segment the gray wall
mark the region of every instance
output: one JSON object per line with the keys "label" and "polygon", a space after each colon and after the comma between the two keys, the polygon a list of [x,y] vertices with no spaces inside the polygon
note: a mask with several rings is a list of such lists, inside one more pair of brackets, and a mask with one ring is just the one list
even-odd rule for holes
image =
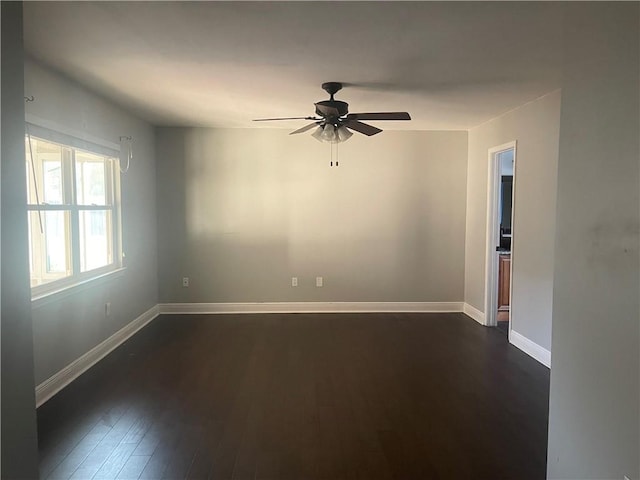
{"label": "gray wall", "polygon": [[560,106],[561,92],[557,91],[470,130],[469,137],[466,237],[465,301],[481,311],[485,311],[485,268],[488,166],[488,149],[512,141],[517,140],[513,207],[514,211],[512,249],[512,285],[511,328],[547,350],[551,351],[551,330],[555,224],[556,192]]}
{"label": "gray wall", "polygon": [[[467,132],[386,132],[368,139],[356,134],[339,148],[340,167],[329,167],[330,148],[307,135],[289,136],[285,129],[194,129],[162,128],[157,130],[158,175],[159,252],[160,260],[159,293],[161,302],[262,302],[266,301],[441,302],[463,300],[466,154]],[[325,287],[315,288],[315,276],[324,276]],[[190,288],[180,286],[183,275],[191,278]],[[290,287],[291,276],[299,276],[299,287]]]}
{"label": "gray wall", "polygon": [[2,368],[1,415],[1,478],[6,479],[33,479],[38,477],[38,461],[36,433],[32,338],[28,268],[26,199],[26,184],[24,162],[24,123],[22,25],[22,2],[1,2],[1,129],[1,235],[1,364]]}
{"label": "gray wall", "polygon": [[639,350],[639,154],[639,4],[634,3],[599,3],[566,5],[565,46],[565,76],[563,88],[558,183],[558,197],[553,316],[553,363],[551,373],[548,477],[552,479],[622,479],[624,474],[633,479],[640,479],[639,456]]}
{"label": "gray wall", "polygon": [[[134,157],[129,171],[121,176],[122,218],[122,230],[125,272],[120,274],[33,304],[33,332],[36,384],[40,383],[88,351],[157,303],[157,258],[154,131],[151,126],[33,61],[27,61],[25,65],[25,95],[34,95],[35,101],[27,104],[26,113],[50,122],[62,129],[116,143],[121,135],[131,135],[134,139]],[[106,302],[111,302],[111,316],[105,317],[104,306]]]}

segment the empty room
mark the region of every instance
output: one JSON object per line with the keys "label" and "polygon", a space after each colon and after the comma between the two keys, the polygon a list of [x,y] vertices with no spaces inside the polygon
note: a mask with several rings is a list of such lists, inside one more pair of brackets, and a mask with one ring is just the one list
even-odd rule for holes
{"label": "empty room", "polygon": [[640,480],[640,2],[36,2],[1,2],[1,9],[1,403],[1,479],[324,479],[509,479]]}

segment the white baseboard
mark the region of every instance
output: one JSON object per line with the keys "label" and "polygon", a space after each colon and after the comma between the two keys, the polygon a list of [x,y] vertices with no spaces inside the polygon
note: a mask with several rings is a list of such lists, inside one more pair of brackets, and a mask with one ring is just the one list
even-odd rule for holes
{"label": "white baseboard", "polygon": [[124,327],[46,380],[36,387],[36,405],[39,407],[116,348],[159,315],[159,310],[158,305],[155,305]]}
{"label": "white baseboard", "polygon": [[245,313],[371,313],[418,312],[422,313],[443,312],[462,312],[463,302],[330,302],[265,302],[263,303],[169,303],[159,304],[159,314],[222,314]]}
{"label": "white baseboard", "polygon": [[509,335],[509,342],[513,345],[521,350],[544,365],[549,368],[551,367],[551,352],[525,337],[521,334],[513,330],[510,330]]}
{"label": "white baseboard", "polygon": [[[262,303],[169,303],[159,304],[149,309],[124,327],[36,387],[36,405],[39,407],[68,385],[159,315],[164,314],[214,314],[289,313],[429,313],[463,312],[484,326],[485,317],[483,313],[471,305],[461,302],[266,302]],[[550,352],[541,347],[515,331],[511,331],[510,336],[511,343],[545,365],[550,367]]]}
{"label": "white baseboard", "polygon": [[485,314],[473,306],[465,302],[463,305],[463,313],[464,313],[482,325],[486,325],[486,319]]}

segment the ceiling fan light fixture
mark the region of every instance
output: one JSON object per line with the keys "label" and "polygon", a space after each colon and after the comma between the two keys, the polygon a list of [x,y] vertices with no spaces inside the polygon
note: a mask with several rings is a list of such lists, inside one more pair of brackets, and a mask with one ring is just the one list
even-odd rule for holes
{"label": "ceiling fan light fixture", "polygon": [[333,142],[336,138],[336,133],[334,125],[330,124],[326,124],[322,133],[321,137],[323,141],[329,142]]}
{"label": "ceiling fan light fixture", "polygon": [[353,134],[346,126],[340,126],[337,130],[337,134],[338,142],[343,142],[349,139]]}
{"label": "ceiling fan light fixture", "polygon": [[322,136],[323,132],[323,128],[322,126],[318,126],[314,131],[311,136],[320,142],[322,142],[323,141]]}

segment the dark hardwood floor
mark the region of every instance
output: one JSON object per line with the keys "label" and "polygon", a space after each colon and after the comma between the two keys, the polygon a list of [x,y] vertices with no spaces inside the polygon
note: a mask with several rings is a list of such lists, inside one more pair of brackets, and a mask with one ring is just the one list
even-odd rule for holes
{"label": "dark hardwood floor", "polygon": [[545,479],[546,468],[549,370],[508,344],[504,334],[481,326],[462,314],[267,314],[259,315],[215,315],[161,316],[38,410],[41,479],[386,479]]}

